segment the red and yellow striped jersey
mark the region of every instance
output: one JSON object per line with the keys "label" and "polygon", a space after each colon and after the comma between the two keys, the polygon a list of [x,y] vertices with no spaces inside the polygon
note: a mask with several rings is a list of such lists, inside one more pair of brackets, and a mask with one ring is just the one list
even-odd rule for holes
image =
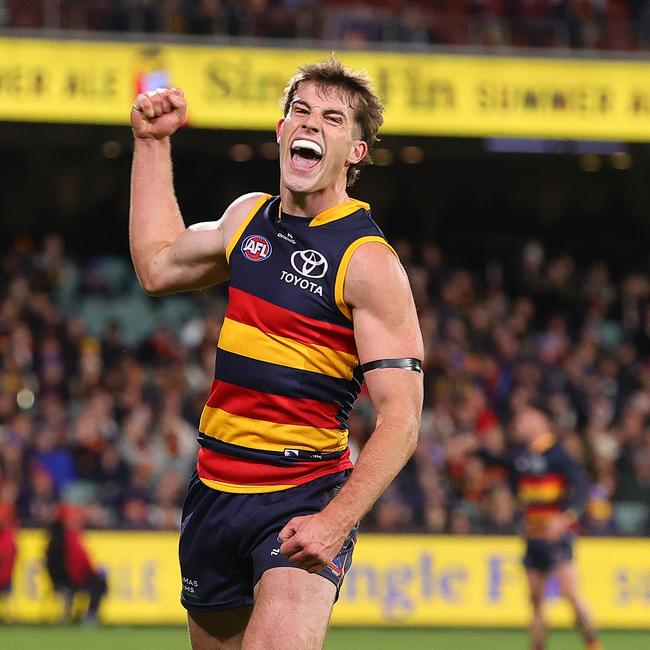
{"label": "red and yellow striped jersey", "polygon": [[353,199],[309,219],[281,214],[279,197],[264,196],[259,200],[229,244],[226,253],[231,272],[229,303],[218,342],[214,382],[200,421],[198,475],[206,485],[227,492],[276,492],[352,466],[347,445],[347,415],[362,385],[350,311],[343,298],[343,284],[348,263],[356,247],[370,240],[388,245],[370,215],[368,205]]}

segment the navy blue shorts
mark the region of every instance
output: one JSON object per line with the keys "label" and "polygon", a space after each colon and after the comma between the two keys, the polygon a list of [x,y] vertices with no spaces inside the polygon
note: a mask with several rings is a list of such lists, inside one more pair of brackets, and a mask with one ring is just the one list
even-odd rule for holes
{"label": "navy blue shorts", "polygon": [[528,540],[526,551],[523,561],[526,568],[545,572],[550,571],[559,564],[573,559],[573,549],[574,535],[567,535],[554,542],[541,539],[536,539]]}
{"label": "navy blue shorts", "polygon": [[[254,494],[237,494],[218,491],[203,484],[195,473],[191,481],[183,509],[179,550],[182,580],[181,604],[190,611],[205,612],[233,609],[253,605],[253,589],[265,570],[275,567],[298,567],[279,553],[278,534],[292,517],[319,513],[334,496],[349,476],[349,470],[316,479],[306,484],[278,492]],[[337,596],[345,574],[350,566],[357,533],[356,525],[348,536],[340,552],[330,564],[318,573],[337,587]]]}

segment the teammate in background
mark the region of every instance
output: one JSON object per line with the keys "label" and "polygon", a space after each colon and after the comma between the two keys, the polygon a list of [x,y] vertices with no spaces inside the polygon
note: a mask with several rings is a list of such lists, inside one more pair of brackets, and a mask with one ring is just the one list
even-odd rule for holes
{"label": "teammate in background", "polygon": [[[279,197],[256,192],[236,198],[218,221],[185,227],[174,195],[169,137],[186,121],[186,103],[181,89],[162,89],[137,96],[130,116],[135,137],[129,238],[133,262],[141,285],[152,295],[199,289],[230,279],[229,304],[217,348],[215,379],[199,425],[199,458],[184,506],[180,544],[182,603],[188,611],[189,631],[193,649],[300,650],[322,648],[331,609],[351,560],[358,522],[395,477],[415,449],[422,403],[422,340],[406,273],[370,215],[368,204],[348,197],[347,190],[368,158],[382,120],[382,108],[367,79],[332,60],[302,67],[290,81],[283,100],[284,112],[276,127],[281,173]],[[353,470],[349,457],[346,420],[364,378],[377,412],[377,426]]]}
{"label": "teammate in background", "polygon": [[489,464],[500,465],[508,470],[513,487],[523,508],[524,530],[527,547],[523,561],[526,571],[532,606],[532,617],[530,629],[532,650],[545,650],[547,628],[543,608],[543,600],[548,579],[552,574],[557,577],[562,594],[567,599],[575,613],[576,624],[583,636],[588,650],[600,650],[602,646],[597,638],[596,631],[587,607],[579,592],[577,572],[573,557],[573,546],[577,521],[585,505],[587,486],[583,470],[558,441],[552,432],[551,421],[540,407],[526,406],[514,416],[511,438],[516,447],[509,453],[495,454],[482,447],[477,453]]}

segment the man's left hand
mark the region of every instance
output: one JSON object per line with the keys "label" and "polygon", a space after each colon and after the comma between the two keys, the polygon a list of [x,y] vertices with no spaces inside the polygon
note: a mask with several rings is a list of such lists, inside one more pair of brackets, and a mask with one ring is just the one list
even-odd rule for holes
{"label": "man's left hand", "polygon": [[331,562],[341,549],[347,534],[321,514],[295,517],[288,522],[279,534],[279,539],[282,543],[280,547],[280,553],[288,557],[291,562],[306,570],[310,573],[317,573]]}
{"label": "man's left hand", "polygon": [[571,525],[572,521],[568,516],[563,513],[554,516],[546,523],[545,536],[547,540],[553,542],[558,541],[561,537],[567,533]]}

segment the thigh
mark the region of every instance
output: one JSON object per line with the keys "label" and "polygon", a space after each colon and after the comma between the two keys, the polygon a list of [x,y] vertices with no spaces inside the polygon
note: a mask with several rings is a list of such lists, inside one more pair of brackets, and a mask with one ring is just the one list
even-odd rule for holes
{"label": "thigh", "polygon": [[205,613],[188,612],[188,626],[192,650],[239,650],[242,646],[243,636],[251,614],[251,606],[222,612]]}
{"label": "thigh", "polygon": [[527,570],[532,570],[537,572],[546,573],[553,567],[552,548],[548,541],[540,539],[533,539],[527,541],[526,553],[523,562]]}
{"label": "thigh", "polygon": [[562,564],[568,563],[572,563],[573,557],[573,550],[574,538],[571,534],[564,537],[551,544],[550,555],[552,565],[554,568],[558,567]]}
{"label": "thigh", "polygon": [[334,583],[317,574],[310,574],[300,568],[273,568],[264,572],[255,588],[255,605],[244,638],[242,650],[320,650],[323,645],[329,619],[336,594],[336,587]]}
{"label": "thigh", "polygon": [[574,562],[571,560],[567,560],[558,564],[555,568],[554,572],[557,577],[559,586],[562,594],[570,600],[574,600],[577,596],[578,592],[578,576],[577,569]]}
{"label": "thigh", "polygon": [[[258,584],[263,575],[270,569],[284,568],[305,571],[289,561],[287,557],[279,553],[280,543],[276,534],[280,531],[275,531],[259,542],[252,554],[253,560],[253,572],[254,584]],[[348,534],[339,552],[328,565],[322,568],[316,575],[332,583],[335,587],[335,601],[343,582],[344,578],[352,563],[353,554],[357,538],[358,527],[356,525]]]}
{"label": "thigh", "polygon": [[[313,514],[322,510],[347,478],[347,474],[326,477],[284,492],[273,501],[268,499],[258,517],[266,523],[260,531],[249,550],[252,563],[253,584],[257,585],[263,575],[270,569],[284,568],[299,569],[279,552],[280,545],[278,534],[289,520],[296,516]],[[330,563],[321,570],[317,575],[331,582],[336,588],[336,595],[352,562],[352,557],[357,538],[358,526],[355,526],[348,534],[340,550]]]}
{"label": "thigh", "polygon": [[219,492],[202,484],[195,476],[192,482],[184,505],[179,546],[179,556],[181,572],[181,604],[193,614],[208,614],[249,607],[253,605],[252,590],[252,563],[240,553],[238,536],[233,534],[233,523],[241,506],[240,495]]}
{"label": "thigh", "polygon": [[105,577],[101,572],[96,572],[87,580],[86,584],[86,588],[89,593],[96,593],[99,595],[103,595],[107,593],[107,582]]}
{"label": "thigh", "polygon": [[526,571],[527,580],[531,599],[534,605],[539,605],[543,602],[546,586],[548,576],[547,572],[529,568]]}

